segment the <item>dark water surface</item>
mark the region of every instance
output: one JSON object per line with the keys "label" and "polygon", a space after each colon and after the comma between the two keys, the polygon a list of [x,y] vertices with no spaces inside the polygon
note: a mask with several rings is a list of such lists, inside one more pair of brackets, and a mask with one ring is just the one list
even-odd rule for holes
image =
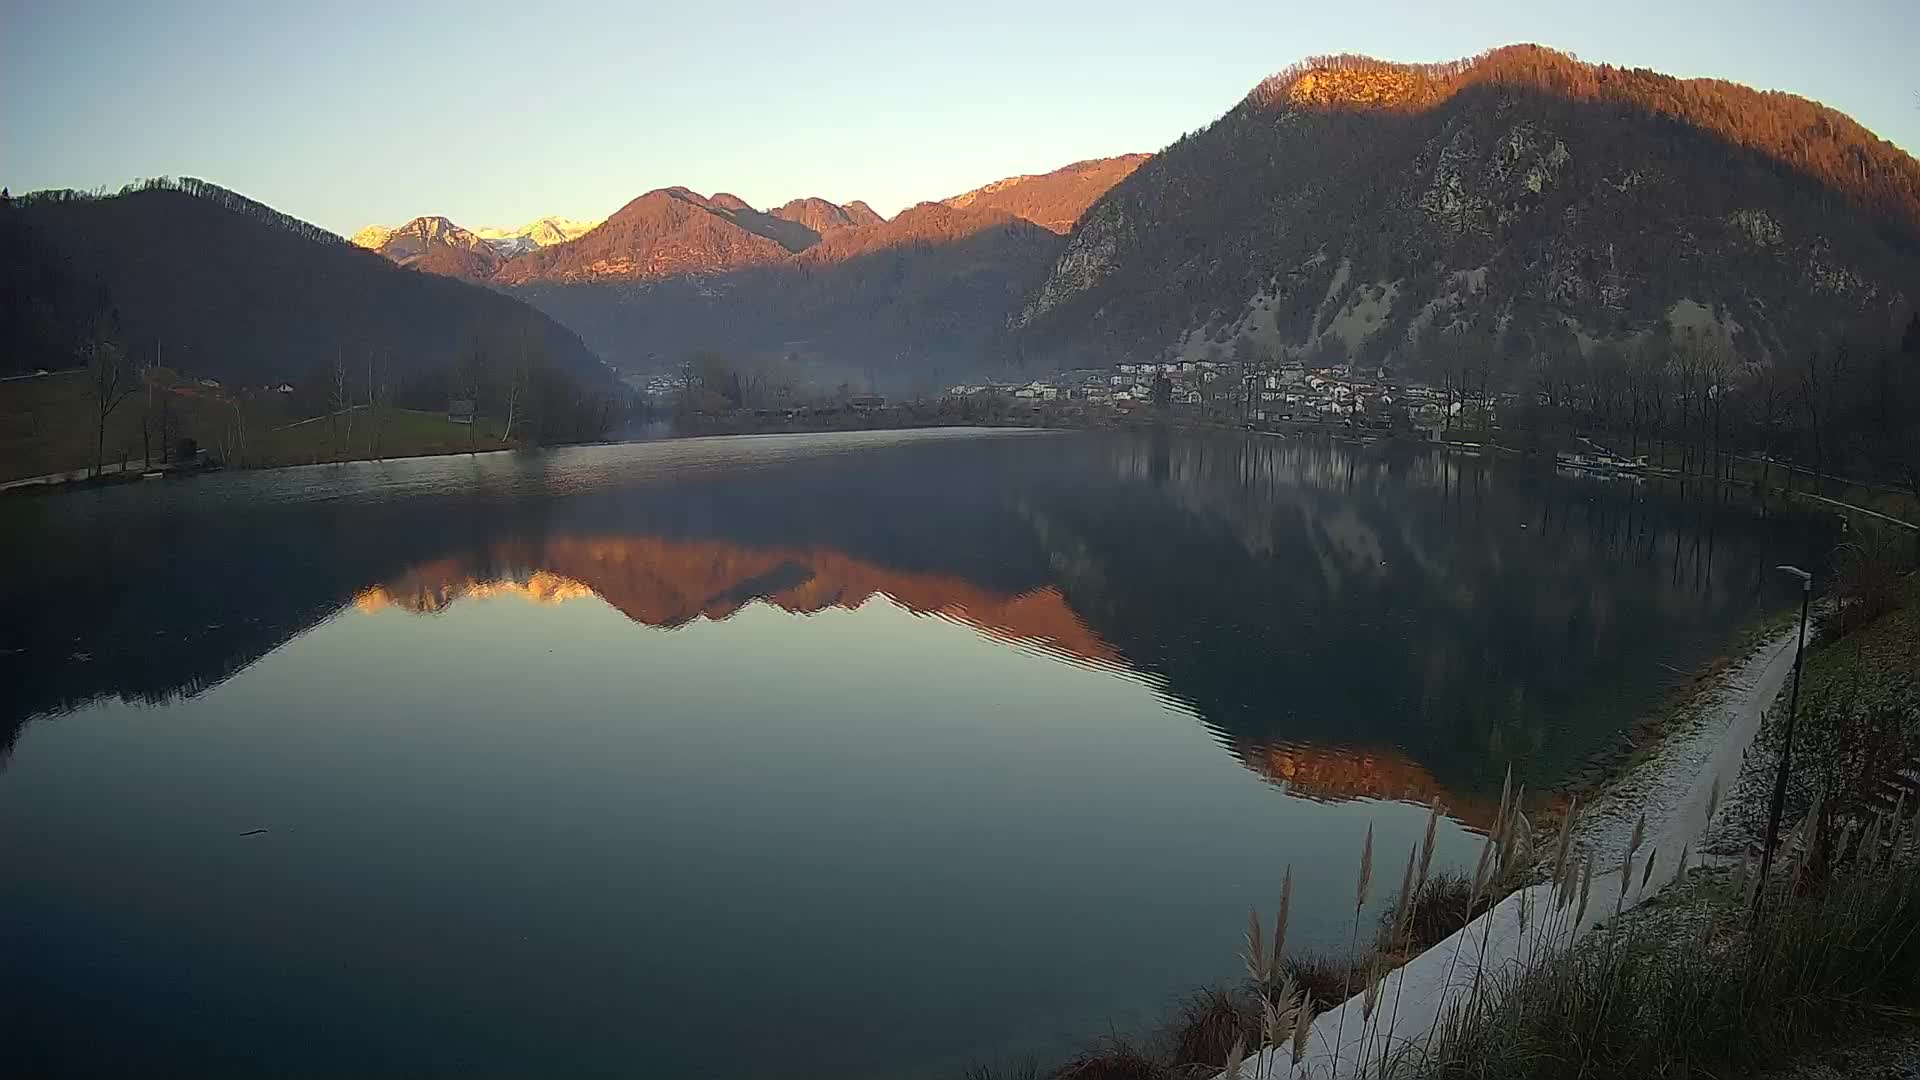
{"label": "dark water surface", "polygon": [[973,1060],[1056,1054],[1095,1034],[1150,1025],[1179,991],[1234,976],[1247,907],[1271,911],[1286,865],[1298,880],[1290,941],[1305,949],[1345,949],[1360,838],[1373,826],[1379,866],[1400,867],[1434,796],[1449,806],[1439,862],[1468,863],[1508,761],[1536,789],[1554,784],[1748,621],[1796,599],[1774,563],[1818,562],[1835,535],[1825,518],[1765,511],[1746,497],[1568,478],[1513,462],[1247,438],[925,432],[719,439],[219,476],[0,503],[0,1053],[22,1074],[580,1074],[837,1077],[952,1076]]}

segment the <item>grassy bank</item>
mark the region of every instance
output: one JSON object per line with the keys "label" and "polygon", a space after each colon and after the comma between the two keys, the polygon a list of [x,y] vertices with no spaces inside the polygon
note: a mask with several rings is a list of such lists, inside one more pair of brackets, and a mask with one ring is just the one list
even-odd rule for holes
{"label": "grassy bank", "polygon": [[1920,873],[1915,872],[1913,823],[1910,819],[1833,858],[1840,841],[1815,838],[1764,891],[1765,915],[1757,925],[1748,920],[1749,891],[1739,872],[1699,871],[1662,907],[1591,936],[1581,946],[1510,982],[1483,1012],[1454,1017],[1417,1074],[1450,1080],[1560,1080],[1567,1077],[1734,1077],[1776,1066],[1793,1053],[1911,1019],[1920,992]]}
{"label": "grassy bank", "polygon": [[365,408],[354,411],[352,427],[337,419],[331,426],[328,418],[320,418],[269,431],[249,439],[246,450],[248,468],[320,463],[327,461],[426,456],[503,449],[502,424],[496,419],[483,417],[471,424],[451,423],[443,413],[391,408],[382,410],[377,427]]}
{"label": "grassy bank", "polygon": [[1899,581],[1890,610],[1809,651],[1806,659],[1785,832],[1774,874],[1761,882],[1756,865],[1787,701],[1777,701],[1723,823],[1745,836],[1734,864],[1691,871],[1668,897],[1601,930],[1570,952],[1508,982],[1481,1012],[1454,1016],[1418,1075],[1479,1080],[1545,1080],[1562,1077],[1744,1077],[1795,1054],[1857,1039],[1888,1026],[1920,1022],[1920,806],[1899,774],[1920,756],[1920,702],[1913,679],[1920,648],[1920,577]]}
{"label": "grassy bank", "polygon": [[[153,386],[130,395],[109,415],[101,449],[105,465],[171,458],[180,440],[190,440],[208,454],[251,469],[335,461],[411,457],[503,448],[501,419],[482,416],[474,425],[453,423],[441,412],[382,407],[377,413],[363,405],[342,414],[304,419],[292,414],[286,395],[268,391],[232,392],[183,379],[163,370],[148,373]],[[88,469],[94,463],[97,417],[85,374],[55,373],[42,377],[0,381],[0,481]]]}

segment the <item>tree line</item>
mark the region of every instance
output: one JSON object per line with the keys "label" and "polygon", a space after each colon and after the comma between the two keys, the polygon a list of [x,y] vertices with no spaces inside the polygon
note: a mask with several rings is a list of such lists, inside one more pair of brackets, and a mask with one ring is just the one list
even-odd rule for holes
{"label": "tree line", "polygon": [[[1632,346],[1603,344],[1578,357],[1538,358],[1518,384],[1526,401],[1503,423],[1536,430],[1586,431],[1615,441],[1614,450],[1632,455],[1649,454],[1687,474],[1732,480],[1740,464],[1759,465],[1761,484],[1806,484],[1817,491],[1837,475],[1895,488],[1920,501],[1920,314],[1916,314],[1897,335],[1858,335],[1761,363],[1744,363],[1719,339],[1693,333],[1649,337]],[[1446,385],[1486,386],[1489,357],[1455,358],[1443,365],[1442,380]]]}
{"label": "tree line", "polygon": [[[285,464],[262,444],[276,432],[314,424],[324,437],[310,442],[313,460],[377,459],[409,449],[389,441],[398,410],[468,417],[465,450],[587,442],[608,438],[627,422],[633,410],[632,395],[616,388],[587,386],[567,369],[549,364],[540,336],[522,324],[475,325],[459,362],[422,372],[397,372],[391,354],[378,349],[338,350],[335,359],[277,387],[207,385],[163,365],[159,346],[133,354],[110,311],[89,322],[74,351],[74,362],[84,369],[90,476],[100,476],[113,448],[124,465],[136,451],[150,465],[168,463],[176,454],[189,459],[203,442],[219,463],[231,467]],[[139,411],[137,431],[114,418],[130,407]]]}
{"label": "tree line", "polygon": [[116,190],[101,188],[89,191],[70,189],[51,189],[27,193],[13,199],[22,210],[41,204],[56,204],[97,202],[144,192],[163,191],[187,194],[249,219],[321,244],[346,246],[349,241],[335,233],[292,216],[226,188],[195,177],[170,177],[162,176],[133,181]]}

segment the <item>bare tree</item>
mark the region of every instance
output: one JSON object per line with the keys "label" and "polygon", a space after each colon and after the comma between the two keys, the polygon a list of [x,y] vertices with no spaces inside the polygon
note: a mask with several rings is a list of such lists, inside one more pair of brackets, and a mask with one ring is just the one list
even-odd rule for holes
{"label": "bare tree", "polygon": [[159,345],[157,341],[155,359],[149,363],[142,363],[139,367],[139,383],[146,396],[140,419],[141,429],[143,468],[150,469],[153,461],[152,440],[152,428],[155,417],[155,391],[153,370],[158,364]]}
{"label": "bare tree", "polygon": [[[1772,460],[1779,447],[1783,431],[1791,422],[1790,388],[1776,364],[1768,364],[1758,372],[1752,387],[1750,418],[1760,438],[1762,461],[1761,488],[1769,487]],[[1787,470],[1787,486],[1791,491],[1792,469]]]}
{"label": "bare tree", "polygon": [[1706,463],[1709,473],[1717,478],[1722,476],[1727,466],[1724,440],[1726,406],[1732,391],[1734,364],[1725,349],[1716,341],[1705,342],[1700,362],[1703,390],[1702,403],[1707,446]]}
{"label": "bare tree", "polygon": [[138,374],[129,368],[125,355],[106,318],[96,319],[78,349],[88,374],[88,397],[94,402],[96,423],[94,452],[91,473],[95,477],[101,475],[107,423],[112,414],[125,399],[137,391],[140,381]]}
{"label": "bare tree", "polygon": [[388,364],[383,356],[376,362],[376,354],[370,349],[367,362],[368,426],[370,445],[370,456],[377,460],[381,459],[383,436],[391,403],[391,391],[388,375]]}
{"label": "bare tree", "polygon": [[231,402],[231,413],[216,434],[222,463],[230,468],[245,468],[246,432],[242,397],[237,392]]}
{"label": "bare tree", "polygon": [[456,390],[471,406],[469,425],[469,453],[475,452],[477,434],[480,418],[480,397],[488,382],[489,368],[489,358],[487,352],[489,337],[482,331],[476,331],[467,354],[454,373],[453,384]]}
{"label": "bare tree", "polygon": [[332,372],[330,408],[333,415],[343,418],[345,423],[344,454],[336,447],[335,455],[336,461],[351,456],[352,416],[353,406],[348,368],[342,350],[337,350]]}
{"label": "bare tree", "polygon": [[172,406],[173,394],[168,388],[161,386],[157,395],[157,411],[156,426],[162,463],[170,462],[173,450],[173,425]]}

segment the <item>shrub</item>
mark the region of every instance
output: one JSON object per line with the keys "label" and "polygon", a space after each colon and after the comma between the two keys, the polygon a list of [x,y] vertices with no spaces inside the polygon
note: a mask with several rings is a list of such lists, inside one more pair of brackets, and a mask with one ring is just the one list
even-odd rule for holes
{"label": "shrub", "polygon": [[1483,895],[1476,900],[1471,879],[1464,874],[1442,873],[1431,877],[1414,895],[1408,926],[1407,945],[1415,952],[1432,947],[1459,931],[1472,919],[1487,911],[1493,903],[1493,898]]}
{"label": "shrub", "polygon": [[1262,1014],[1257,999],[1249,993],[1221,988],[1210,988],[1193,993],[1180,1004],[1168,1033],[1169,1057],[1175,1063],[1223,1067],[1236,1042],[1244,1048],[1257,1045],[1260,1039]]}

